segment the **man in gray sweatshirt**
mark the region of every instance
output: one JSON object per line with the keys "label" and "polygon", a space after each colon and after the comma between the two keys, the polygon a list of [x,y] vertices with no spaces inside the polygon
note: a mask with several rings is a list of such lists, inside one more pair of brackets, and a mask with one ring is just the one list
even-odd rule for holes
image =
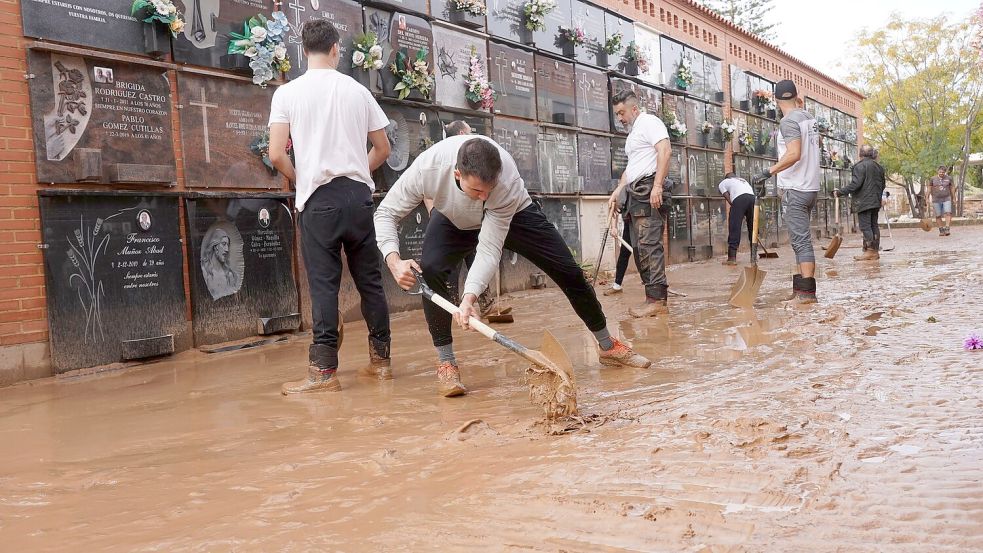
{"label": "man in gray sweatshirt", "polygon": [[[424,279],[434,292],[447,298],[447,276],[471,251],[477,253],[467,277],[457,322],[462,328],[469,329],[468,318],[477,315],[474,302],[495,276],[504,246],[528,259],[557,283],[599,344],[599,357],[602,364],[647,368],[652,362],[632,351],[629,346],[611,336],[600,303],[559,233],[529,196],[512,156],[488,137],[452,136],[425,150],[404,173],[387,194],[374,215],[379,248],[397,283],[406,290],[416,285],[411,268],[421,269],[413,259],[401,260],[397,231],[398,222],[426,198],[432,198],[434,204],[424,241],[421,266]],[[438,357],[437,368],[438,389],[446,397],[462,395],[468,391],[462,383],[452,344],[452,317],[430,301],[424,300],[424,311]]]}

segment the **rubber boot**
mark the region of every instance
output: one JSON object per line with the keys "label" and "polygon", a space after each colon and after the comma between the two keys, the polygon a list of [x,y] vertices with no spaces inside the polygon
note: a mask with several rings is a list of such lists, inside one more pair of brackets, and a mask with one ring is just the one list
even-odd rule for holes
{"label": "rubber boot", "polygon": [[872,248],[866,250],[860,255],[854,256],[854,260],[859,261],[867,261],[878,260],[880,256],[878,252]]}
{"label": "rubber boot", "polygon": [[463,384],[460,379],[460,371],[457,365],[449,361],[445,361],[438,364],[436,372],[439,393],[445,397],[454,397],[467,394],[468,390]]}
{"label": "rubber boot", "polygon": [[800,275],[793,275],[793,292],[795,302],[799,304],[811,304],[817,302],[816,293],[816,282],[815,278],[807,277],[803,277]]}
{"label": "rubber boot", "polygon": [[281,391],[283,395],[328,391],[341,391],[341,385],[336,374],[338,363],[337,350],[322,344],[312,344],[309,349],[309,360],[308,375],[306,379],[283,384]]}
{"label": "rubber boot", "polygon": [[721,262],[723,265],[730,266],[737,266],[736,251],[732,252],[728,250],[728,255],[726,260]]}
{"label": "rubber boot", "polygon": [[361,369],[361,373],[368,376],[374,376],[381,380],[389,380],[393,378],[392,371],[390,353],[390,343],[377,340],[370,336],[368,340],[369,350],[369,364]]}

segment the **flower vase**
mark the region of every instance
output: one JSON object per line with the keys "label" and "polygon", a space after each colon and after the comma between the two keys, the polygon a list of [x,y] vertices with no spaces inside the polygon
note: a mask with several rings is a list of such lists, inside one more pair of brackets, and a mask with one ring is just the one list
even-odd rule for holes
{"label": "flower vase", "polygon": [[485,26],[485,17],[482,15],[475,15],[463,10],[450,9],[448,21],[459,26],[471,29],[480,29]]}
{"label": "flower vase", "polygon": [[709,133],[700,132],[700,136],[699,145],[700,147],[707,148],[709,143]]}
{"label": "flower vase", "polygon": [[639,73],[639,66],[637,60],[630,61],[624,61],[624,74],[631,76],[637,76]]}
{"label": "flower vase", "polygon": [[239,54],[226,54],[221,56],[219,61],[221,68],[238,73],[250,74],[252,70],[249,65],[250,61],[246,56]]}
{"label": "flower vase", "polygon": [[575,52],[576,46],[573,42],[565,41],[562,46],[562,56],[573,59],[575,56]]}
{"label": "flower vase", "polygon": [[602,49],[598,49],[596,56],[596,62],[599,67],[608,67],[609,65],[608,53]]}
{"label": "flower vase", "polygon": [[357,68],[352,68],[352,78],[356,80],[360,84],[371,91],[371,76],[370,71]]}
{"label": "flower vase", "polygon": [[144,52],[153,59],[161,59],[171,50],[169,31],[166,26],[156,21],[143,25]]}
{"label": "flower vase", "polygon": [[750,108],[750,101],[748,100],[742,100],[738,103],[741,111],[749,112]]}
{"label": "flower vase", "polygon": [[776,119],[777,114],[775,109],[768,109],[766,115],[769,119]]}
{"label": "flower vase", "polygon": [[429,96],[426,96],[421,92],[417,89],[413,88],[410,92],[408,96],[404,99],[413,101],[424,102],[431,102]]}
{"label": "flower vase", "polygon": [[764,115],[764,107],[758,104],[754,104],[756,105],[754,106],[755,110],[754,110],[757,115]]}
{"label": "flower vase", "polygon": [[714,98],[715,102],[719,103],[723,103],[725,98],[724,93],[725,92],[719,91],[714,93]]}

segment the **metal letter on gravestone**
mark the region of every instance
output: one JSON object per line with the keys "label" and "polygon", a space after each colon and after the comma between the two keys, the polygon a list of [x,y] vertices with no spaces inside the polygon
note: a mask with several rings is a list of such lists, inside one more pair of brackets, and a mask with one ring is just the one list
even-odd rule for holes
{"label": "metal letter on gravestone", "polygon": [[538,151],[538,130],[536,125],[530,122],[500,117],[495,117],[494,122],[494,138],[496,142],[509,152],[516,164],[527,190],[534,191],[541,191],[542,187],[539,174]]}

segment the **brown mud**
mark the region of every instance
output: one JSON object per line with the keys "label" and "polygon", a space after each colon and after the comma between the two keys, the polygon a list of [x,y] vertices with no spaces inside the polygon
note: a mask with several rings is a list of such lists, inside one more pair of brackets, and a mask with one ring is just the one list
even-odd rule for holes
{"label": "brown mud", "polygon": [[556,289],[514,295],[515,322],[505,331],[532,348],[545,327],[555,334],[576,367],[579,416],[546,424],[540,407],[529,402],[525,361],[478,335],[455,336],[468,396],[447,400],[436,395],[432,352],[420,311],[393,316],[395,380],[382,382],[356,374],[367,359],[364,324],[350,324],[341,357],[343,392],[283,398],[279,384],[303,375],[307,345],[303,337],[240,352],[190,353],[135,369],[49,379],[0,390],[0,551],[264,551],[400,551],[933,552],[983,551],[983,352],[963,352],[962,339],[970,330],[983,330],[983,229],[958,228],[946,239],[913,229],[895,231],[898,248],[875,263],[852,262],[854,235],[847,237],[846,254],[820,262],[819,304],[797,309],[782,302],[790,287],[792,253],[780,248],[781,259],[760,261],[768,274],[754,312],[727,307],[728,291],[739,270],[711,262],[674,266],[670,285],[689,296],[672,299],[669,319],[630,320],[624,312],[641,294],[637,278],[629,279],[625,294],[603,299],[612,328],[655,362],[648,371],[601,368],[592,338]]}

